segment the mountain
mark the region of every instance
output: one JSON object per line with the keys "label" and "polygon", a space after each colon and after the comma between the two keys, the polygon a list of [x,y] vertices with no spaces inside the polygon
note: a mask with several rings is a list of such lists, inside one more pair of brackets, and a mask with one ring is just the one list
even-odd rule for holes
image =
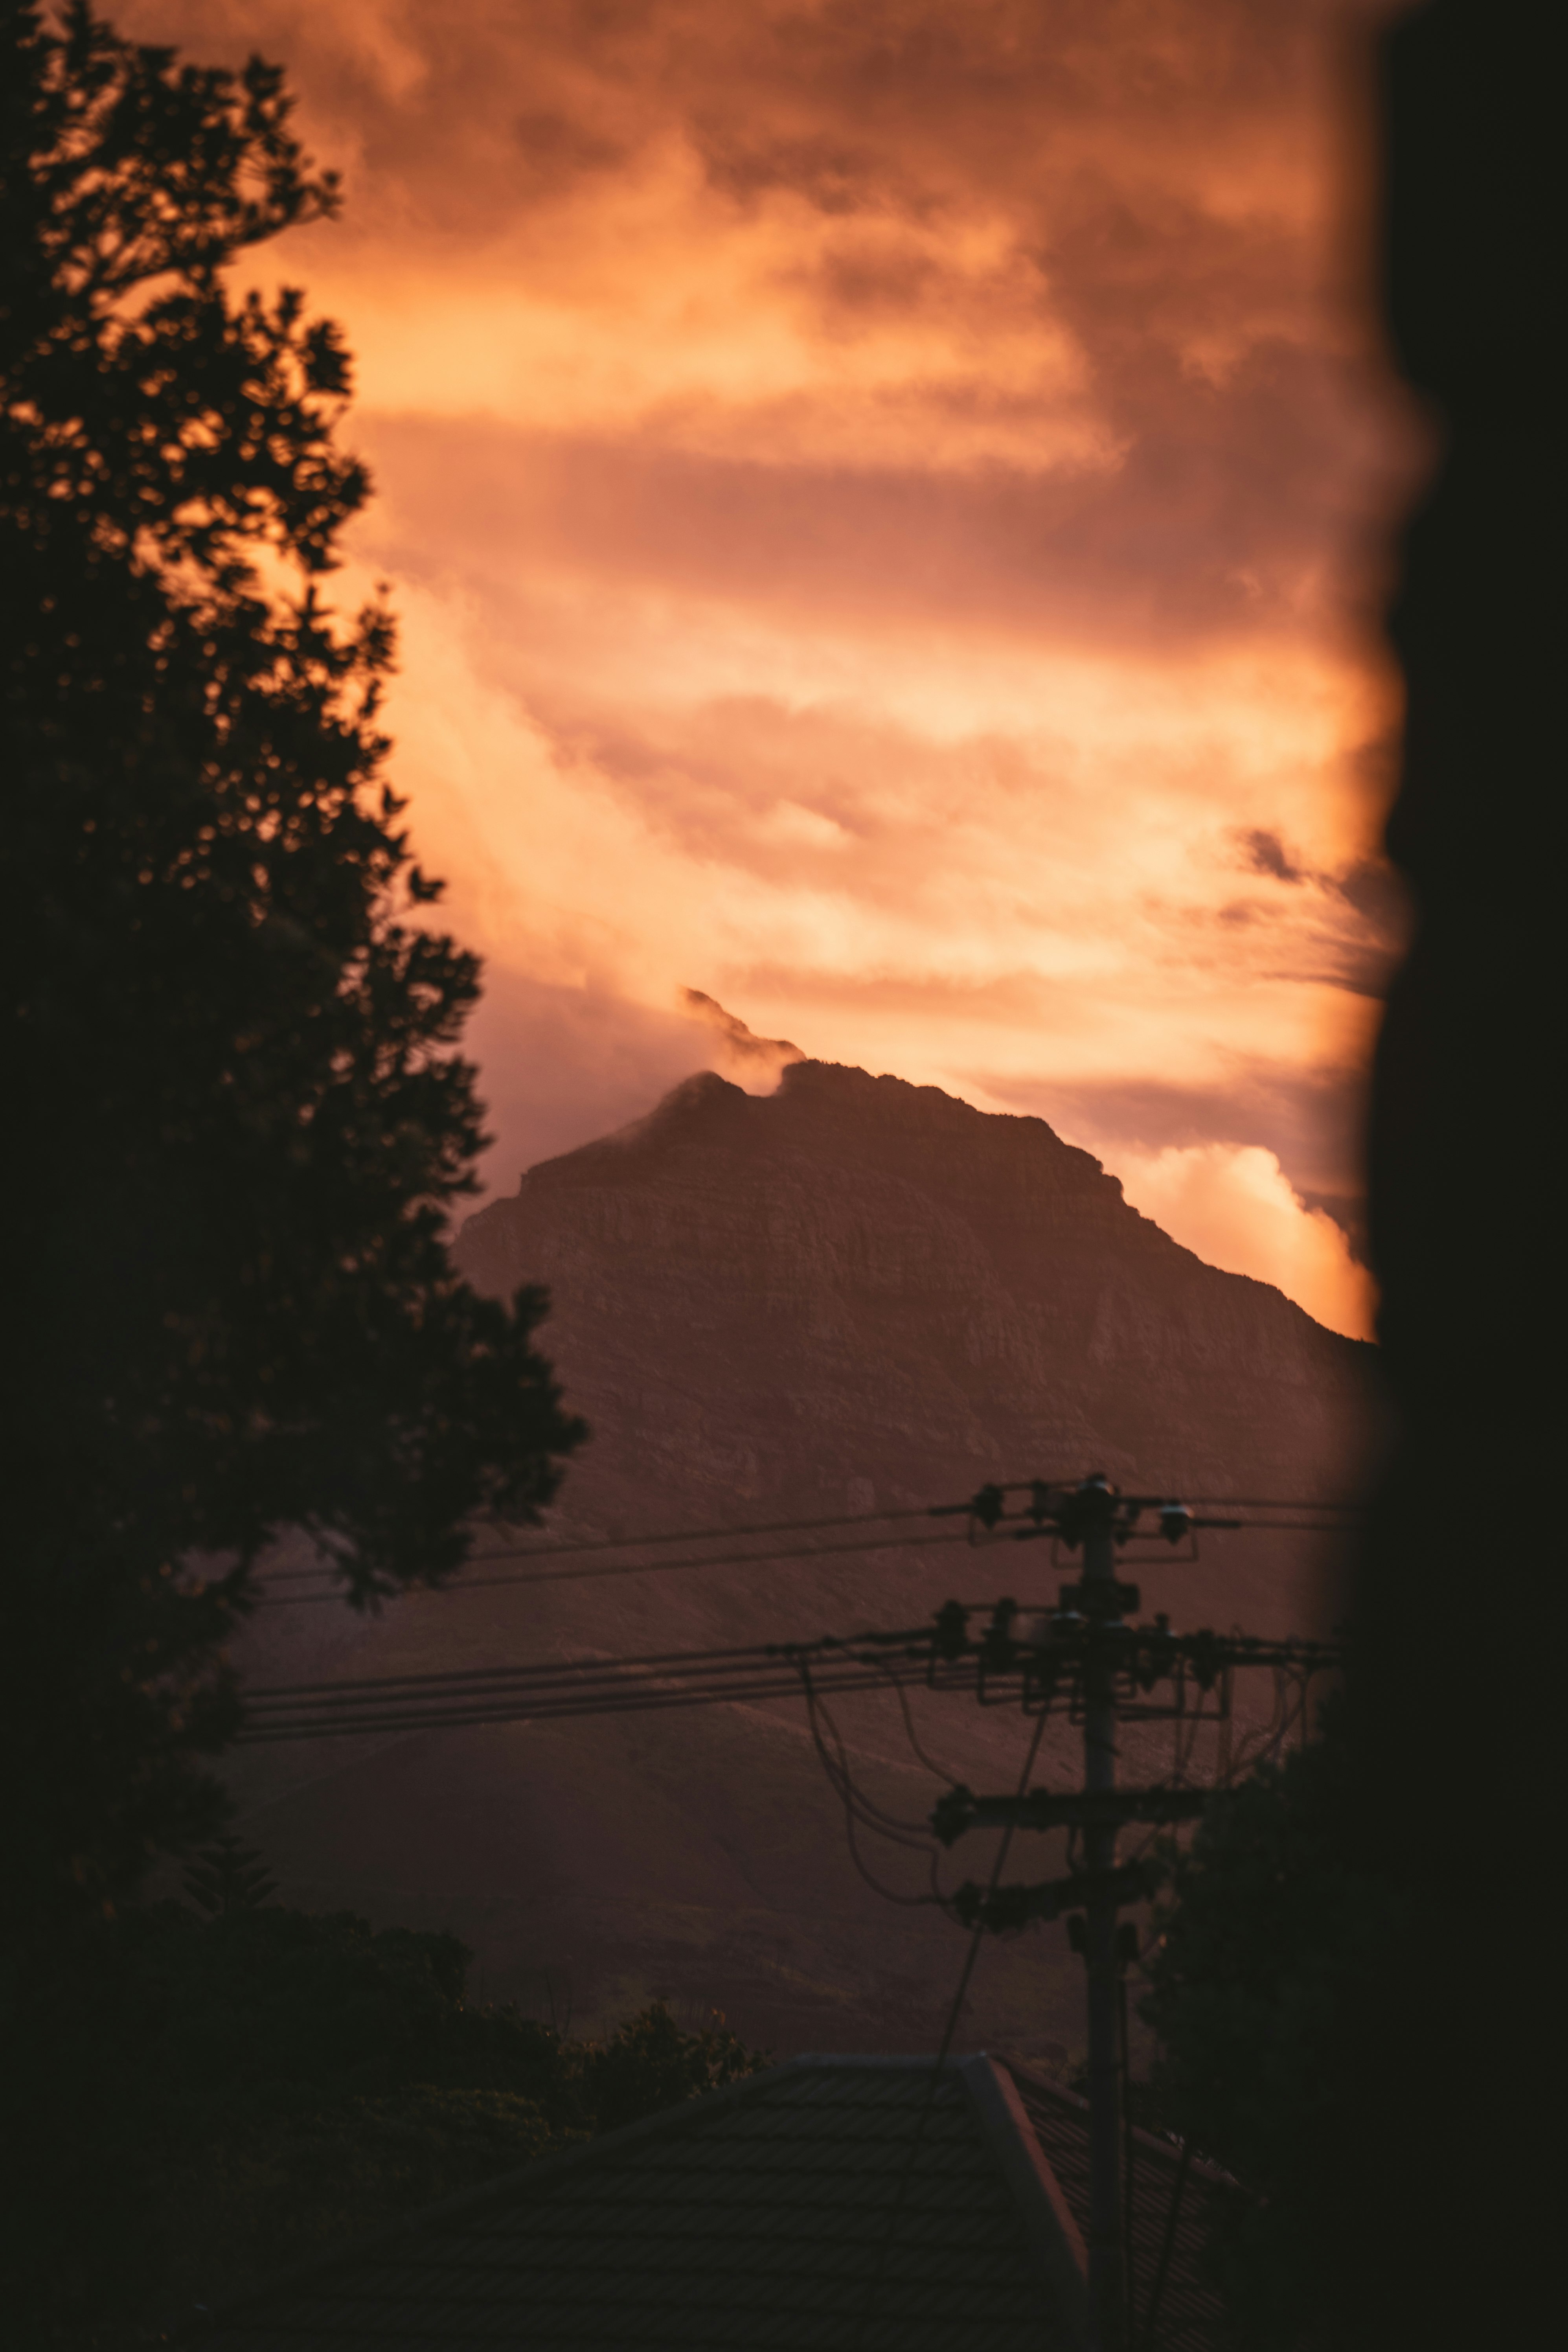
{"label": "mountain", "polygon": [[552,1349],[579,1406],[601,1433],[595,1492],[624,1487],[629,1508],[647,1479],[721,1517],[737,1506],[842,1496],[847,1481],[873,1482],[879,1501],[927,1499],[933,1481],[962,1496],[987,1477],[1099,1466],[1117,1477],[1226,1495],[1244,1465],[1248,1489],[1293,1497],[1343,1490],[1342,1446],[1367,1394],[1370,1349],[1326,1331],[1270,1286],[1209,1267],[1125,1202],[1120,1182],[1037,1118],[984,1114],[935,1089],[810,1061],[786,1068],[774,1096],[754,1097],[710,1073],[689,1079],[635,1127],[525,1173],[518,1193],[470,1219],[458,1243],[458,1264],[478,1287],[499,1294],[537,1278],[556,1298]]}
{"label": "mountain", "polygon": [[[552,1533],[571,1540],[896,1511],[964,1498],[984,1481],[1106,1471],[1123,1486],[1202,1496],[1324,1500],[1358,1492],[1383,1423],[1373,1349],[1326,1331],[1269,1286],[1210,1268],[1126,1203],[1118,1181],[1037,1119],[982,1113],[932,1088],[801,1061],[763,1097],[702,1073],[630,1129],[537,1167],[463,1227],[455,1255],[475,1286],[498,1295],[542,1280],[554,1302],[544,1342],[594,1437],[571,1470]],[[247,1826],[293,1898],[457,1930],[479,1949],[485,1991],[593,2026],[658,1992],[689,2018],[720,2006],[740,2032],[783,2048],[930,2047],[962,1953],[958,1930],[929,1905],[919,1857],[861,1834],[862,1859],[904,1902],[889,1903],[860,1876],[799,1702],[516,1726],[247,1752],[235,1765]],[[326,1610],[278,1610],[252,1643],[252,1677],[280,1680],[310,1669],[397,1673],[509,1660],[680,1650],[921,1622],[942,1600],[1051,1591],[1047,1548],[976,1556],[897,1522],[864,1530],[878,1550],[809,1555],[858,1529],[796,1538],[805,1557],[756,1566],[649,1570],[517,1588],[486,1585],[400,1601],[369,1629]],[[922,1695],[909,1725],[890,1694],[845,1701],[833,1711],[855,1771],[890,1816],[918,1827],[942,1787],[922,1757],[982,1787],[1016,1781],[1028,1729],[1015,1714]],[[1195,1565],[1163,1553],[1131,1573],[1180,1622],[1314,1631],[1337,1565],[1316,1536],[1207,1536]],[[1074,2046],[1079,1989],[1059,1928],[993,1948],[977,1976],[969,2033],[1047,2060]],[[1049,1725],[1035,1778],[1059,1785],[1075,1771],[1072,1731]],[[1165,1769],[1170,1727],[1129,1730],[1126,1770]],[[1008,1875],[1060,1867],[1059,1839],[1022,1840]],[[979,1844],[944,1864],[949,1879],[983,1874],[989,1852]],[[1266,1718],[1272,1690],[1242,1697],[1243,1726]]]}

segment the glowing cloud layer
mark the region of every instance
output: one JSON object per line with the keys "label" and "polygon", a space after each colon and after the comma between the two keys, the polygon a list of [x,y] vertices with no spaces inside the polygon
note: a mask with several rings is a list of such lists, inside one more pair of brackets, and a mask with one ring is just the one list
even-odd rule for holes
{"label": "glowing cloud layer", "polygon": [[210,58],[258,46],[290,67],[310,144],[347,175],[347,220],[294,239],[285,271],[344,323],[361,369],[354,431],[381,488],[342,593],[389,578],[405,631],[391,723],[424,856],[450,877],[449,917],[490,959],[490,993],[475,1030],[500,1141],[492,1179],[641,1111],[656,1090],[707,1061],[755,1086],[770,1075],[681,994],[695,987],[765,1036],[1048,1118],[1109,1158],[1137,1202],[1213,1262],[1266,1276],[1341,1328],[1365,1329],[1369,1294],[1331,1216],[1354,1225],[1354,1102],[1402,914],[1376,853],[1397,709],[1371,612],[1375,526],[1413,477],[1415,435],[1379,372],[1341,259],[1353,173],[1324,12],[1266,0],[973,0],[970,6],[667,0],[611,11],[563,0],[351,0],[324,12],[289,0],[137,0],[121,22]]}

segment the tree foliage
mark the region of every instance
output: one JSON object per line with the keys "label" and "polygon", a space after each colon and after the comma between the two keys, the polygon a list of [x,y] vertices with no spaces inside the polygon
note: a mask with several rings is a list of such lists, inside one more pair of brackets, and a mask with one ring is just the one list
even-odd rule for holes
{"label": "tree foliage", "polygon": [[482,1140],[473,1072],[453,1048],[479,984],[476,962],[430,925],[438,887],[415,863],[384,769],[377,704],[394,654],[385,610],[335,619],[321,587],[369,483],[334,439],[351,381],[342,338],[293,292],[237,293],[234,268],[279,231],[332,215],[340,192],[301,155],[279,68],[205,69],[121,38],[76,0],[55,28],[33,6],[0,0],[0,654],[3,676],[6,954],[13,1003],[11,1198],[3,1230],[12,1319],[5,1792],[16,1802],[5,1892],[21,1912],[112,1906],[155,1851],[211,1833],[220,1808],[192,1758],[220,1745],[236,1720],[217,1648],[249,1603],[258,1556],[280,1527],[307,1528],[332,1555],[355,1601],[447,1575],[465,1557],[472,1513],[532,1517],[579,1435],[531,1340],[543,1295],[483,1301],[454,1276],[443,1234]]}
{"label": "tree foliage", "polygon": [[184,1890],[199,1909],[211,1915],[260,1907],[276,1890],[277,1885],[259,1854],[228,1832],[194,1856],[184,1874]]}
{"label": "tree foliage", "polygon": [[569,2039],[509,2008],[470,2007],[465,1992],[470,1952],[451,1935],[373,1929],[353,1915],[317,1916],[272,1906],[237,1907],[205,1919],[174,1903],[128,1910],[73,1953],[19,2021],[29,2051],[47,2054],[55,2098],[30,2103],[43,2122],[0,2209],[0,2250],[12,2319],[26,2314],[42,2341],[107,2346],[140,2322],[156,2340],[159,2323],[430,2201],[736,2078],[766,2062],[721,2027],[687,2034],[657,2005],[602,2041]]}
{"label": "tree foliage", "polygon": [[1400,1902],[1390,1877],[1364,1850],[1352,1736],[1342,1700],[1324,1708],[1320,1738],[1213,1801],[1187,1853],[1173,1856],[1173,1880],[1148,1967],[1152,1985],[1142,2009],[1163,2045],[1153,2087],[1163,2122],[1233,2172],[1255,2195],[1233,2210],[1228,2237],[1212,2251],[1238,2340],[1263,2352],[1283,2352],[1319,2340],[1342,2296],[1354,2290],[1346,2274],[1347,2210],[1353,2168],[1343,2139],[1358,2079],[1376,2057],[1361,2044],[1361,1995],[1385,1964],[1398,1931]]}

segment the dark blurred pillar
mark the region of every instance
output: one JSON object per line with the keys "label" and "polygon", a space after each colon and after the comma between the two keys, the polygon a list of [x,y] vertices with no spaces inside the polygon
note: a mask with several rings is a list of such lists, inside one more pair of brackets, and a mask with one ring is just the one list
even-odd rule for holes
{"label": "dark blurred pillar", "polygon": [[1407,1929],[1367,2001],[1361,2113],[1349,2120],[1346,2157],[1356,2289],[1348,2336],[1381,2347],[1526,2343],[1561,2326],[1559,2189],[1564,1944],[1559,1912],[1565,1829],[1554,1799],[1564,1693],[1563,1385],[1560,971],[1568,921],[1560,811],[1564,794],[1561,460],[1568,408],[1553,334],[1563,297],[1558,159],[1564,144],[1561,68],[1546,52],[1563,13],[1502,0],[1436,0],[1398,25],[1384,48],[1385,306],[1402,368],[1443,420],[1447,452],[1432,489],[1407,526],[1391,630],[1409,689],[1405,763],[1388,846],[1414,887],[1418,935],[1391,998],[1375,1071],[1370,1171],[1373,1257],[1384,1295],[1382,1339],[1405,1432],[1381,1499],[1356,1609],[1368,1643],[1357,1710],[1366,1754],[1367,1832],[1384,1865],[1409,1892]]}

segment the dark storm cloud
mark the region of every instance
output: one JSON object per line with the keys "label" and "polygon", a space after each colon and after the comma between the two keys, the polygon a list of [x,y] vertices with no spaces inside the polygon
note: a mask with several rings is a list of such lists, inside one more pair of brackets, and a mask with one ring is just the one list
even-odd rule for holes
{"label": "dark storm cloud", "polygon": [[1249,828],[1241,833],[1239,839],[1250,870],[1289,883],[1300,882],[1306,878],[1306,870],[1291,857],[1278,835],[1265,828]]}

